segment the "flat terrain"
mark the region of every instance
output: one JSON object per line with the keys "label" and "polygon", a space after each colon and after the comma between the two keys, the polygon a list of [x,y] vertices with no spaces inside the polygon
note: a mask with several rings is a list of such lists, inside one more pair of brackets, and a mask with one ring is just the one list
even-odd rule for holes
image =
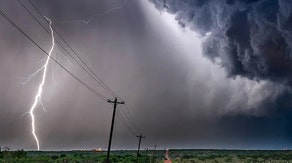
{"label": "flat terrain", "polygon": [[275,151],[269,150],[170,150],[170,159],[171,157],[173,163],[210,163],[221,163],[226,162],[247,163],[292,163],[292,151],[288,150],[279,150]]}
{"label": "flat terrain", "polygon": [[[288,150],[230,150],[173,150],[169,149],[169,156],[173,163],[212,163],[235,162],[254,163],[258,162],[273,163],[292,163],[292,151]],[[28,162],[49,163],[101,163],[105,160],[106,156],[106,152],[84,151],[39,151],[41,152],[33,151],[26,151],[21,150],[17,151],[2,151],[0,154],[0,163],[24,163]],[[113,163],[136,163],[136,151],[132,150],[119,150],[111,152],[111,159]],[[153,163],[153,151],[141,151],[141,155],[139,158],[139,163]],[[163,163],[165,151],[159,150],[155,152],[155,163]]]}

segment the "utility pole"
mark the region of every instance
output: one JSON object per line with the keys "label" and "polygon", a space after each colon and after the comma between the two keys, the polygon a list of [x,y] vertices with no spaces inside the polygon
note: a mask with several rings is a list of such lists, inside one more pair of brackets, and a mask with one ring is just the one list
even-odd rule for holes
{"label": "utility pole", "polygon": [[139,154],[141,141],[142,138],[146,138],[144,135],[143,137],[141,133],[139,136],[135,136],[139,138],[139,141],[137,155],[137,163],[138,163],[139,159]]}
{"label": "utility pole", "polygon": [[108,103],[112,103],[114,104],[114,108],[113,113],[111,126],[110,135],[108,146],[106,161],[106,163],[110,163],[110,158],[109,160],[110,154],[111,145],[113,132],[115,118],[116,108],[118,104],[125,104],[125,102],[123,101],[118,102],[116,97],[114,101],[108,99],[107,103],[108,101]]}

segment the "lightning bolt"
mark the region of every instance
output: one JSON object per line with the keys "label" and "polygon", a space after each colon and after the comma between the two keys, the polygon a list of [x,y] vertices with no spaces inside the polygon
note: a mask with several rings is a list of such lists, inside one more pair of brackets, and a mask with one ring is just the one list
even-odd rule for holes
{"label": "lightning bolt", "polygon": [[124,6],[127,2],[129,0],[124,0],[120,5],[112,8],[103,12],[94,14],[94,15],[89,18],[90,19],[84,20],[73,20],[69,22],[72,23],[83,23],[88,25],[93,20],[98,16],[106,15],[107,14],[115,10],[118,10],[124,7]]}
{"label": "lightning bolt", "polygon": [[[43,108],[44,112],[45,111],[44,106],[41,100],[41,96],[43,92],[43,87],[45,83],[47,75],[47,71],[49,63],[52,53],[54,50],[55,44],[54,31],[52,27],[52,23],[51,19],[50,19],[45,16],[44,17],[49,23],[50,30],[51,34],[51,40],[52,38],[51,44],[52,44],[44,65],[38,70],[34,73],[29,76],[27,80],[22,83],[25,84],[32,78],[37,74],[43,70],[42,79],[40,84],[39,85],[37,93],[35,96],[34,101],[30,109],[29,113],[31,117],[31,123],[32,131],[31,131],[34,138],[36,142],[38,152],[40,149],[40,145],[38,137],[36,133],[35,122],[35,117],[34,112],[38,104],[40,104]],[[97,13],[90,17],[89,19],[85,20],[75,20],[69,22],[73,23],[83,23],[88,25],[94,19],[98,16],[104,15],[116,10],[123,8],[125,4],[126,4],[128,0],[123,0],[123,2],[118,6],[112,8],[108,10],[101,13]]]}
{"label": "lightning bolt", "polygon": [[53,52],[55,44],[54,33],[53,29],[52,28],[52,21],[48,18],[44,16],[47,20],[49,23],[49,25],[51,33],[52,44],[50,50],[46,59],[46,61],[42,68],[43,69],[43,73],[41,82],[38,88],[37,94],[35,95],[34,102],[31,107],[29,113],[31,117],[32,134],[36,142],[38,151],[40,150],[39,140],[37,134],[36,135],[35,122],[35,118],[34,111],[38,103],[39,103],[43,106],[42,102],[41,101],[41,96],[43,91],[43,87],[45,83],[46,79],[48,66],[52,52]]}

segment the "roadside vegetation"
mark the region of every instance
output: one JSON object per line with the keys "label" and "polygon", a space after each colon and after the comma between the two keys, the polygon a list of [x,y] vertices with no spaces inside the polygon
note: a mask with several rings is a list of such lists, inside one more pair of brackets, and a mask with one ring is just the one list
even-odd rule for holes
{"label": "roadside vegetation", "polygon": [[[258,163],[263,163],[267,162],[276,163],[292,163],[292,151],[288,150],[265,151],[263,150],[255,151],[257,150],[170,150],[169,153],[173,163],[223,163],[227,162]],[[22,150],[12,151],[7,149],[0,152],[0,163],[29,163],[33,162],[44,163],[104,163],[106,156],[106,152],[86,151],[26,151]],[[120,150],[118,151],[113,151],[110,158],[112,163],[136,163],[136,150]],[[153,157],[154,151],[141,151],[141,154],[139,158],[139,163],[153,163],[153,159],[157,163],[163,163],[164,156],[165,150],[159,150],[155,152],[155,157]]]}

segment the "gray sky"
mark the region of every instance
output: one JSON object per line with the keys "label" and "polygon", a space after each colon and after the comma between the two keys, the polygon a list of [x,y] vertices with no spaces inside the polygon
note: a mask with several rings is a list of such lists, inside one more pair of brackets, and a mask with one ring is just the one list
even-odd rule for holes
{"label": "gray sky", "polygon": [[[259,76],[258,80],[252,78],[257,73],[249,75],[235,74],[230,74],[229,67],[226,67],[222,58],[214,59],[206,54],[206,44],[200,45],[211,40],[213,36],[202,34],[202,27],[182,27],[178,14],[170,10],[160,9],[158,0],[155,7],[153,3],[143,0],[127,0],[122,8],[103,14],[99,14],[123,4],[122,0],[99,1],[87,0],[82,1],[74,0],[39,0],[34,2],[44,14],[52,20],[54,26],[65,38],[92,69],[109,87],[125,100],[132,117],[147,138],[142,141],[142,147],[153,147],[155,143],[161,148],[257,148],[265,149],[291,147],[292,143],[289,139],[291,135],[290,86],[286,84],[283,75],[267,77],[267,75]],[[57,65],[51,61],[42,97],[45,112],[39,104],[35,112],[36,118],[36,132],[40,141],[41,150],[52,150],[106,148],[108,140],[112,111],[112,106],[96,97]],[[31,133],[31,119],[29,115],[24,113],[28,112],[32,104],[41,78],[41,73],[37,75],[25,84],[20,84],[32,73],[39,69],[44,62],[45,55],[1,17],[0,36],[0,110],[0,145],[10,147],[14,149],[36,149],[36,145]],[[1,0],[1,9],[48,52],[51,44],[50,36],[40,27],[20,5],[17,1]],[[97,85],[58,45],[53,52],[53,56],[73,73],[89,85],[95,88],[108,98],[113,99],[111,95]],[[132,149],[136,148],[138,140],[125,126],[118,116],[116,120],[112,146],[116,149]],[[26,0],[21,1],[33,12],[46,27],[49,27]],[[81,23],[78,20],[89,20],[94,14],[98,14],[89,24]],[[126,111],[125,106],[119,105],[117,109]],[[139,134],[133,127],[134,133]]]}

